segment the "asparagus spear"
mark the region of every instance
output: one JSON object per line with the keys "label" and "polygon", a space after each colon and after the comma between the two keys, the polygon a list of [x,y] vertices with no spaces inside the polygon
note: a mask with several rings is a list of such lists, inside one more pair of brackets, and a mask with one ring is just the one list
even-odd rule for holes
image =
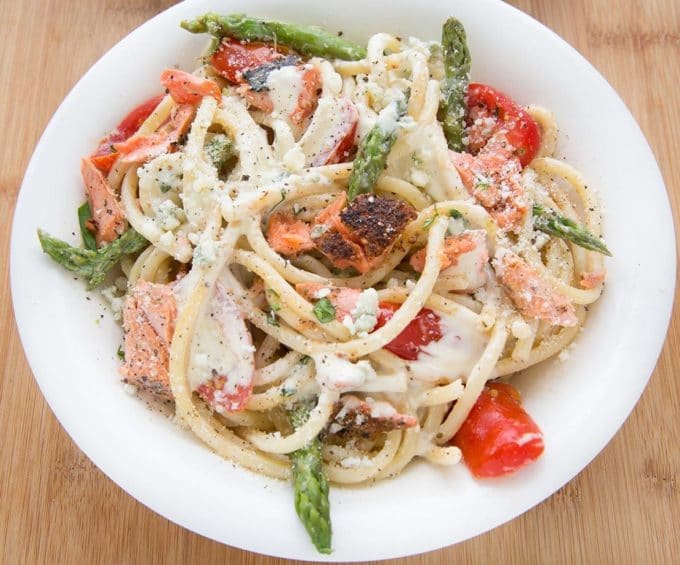
{"label": "asparagus spear", "polygon": [[565,217],[558,214],[553,209],[547,209],[540,205],[533,205],[534,228],[550,235],[572,242],[577,245],[587,249],[601,253],[608,256],[613,256],[599,237],[597,237],[575,222]]}
{"label": "asparagus spear", "polygon": [[397,121],[406,114],[407,106],[407,101],[405,97],[403,99],[393,101],[381,111],[374,126],[360,143],[353,165],[349,182],[348,197],[350,201],[360,194],[372,192],[374,186],[385,167],[389,153],[397,137]]}
{"label": "asparagus spear", "polygon": [[97,249],[95,236],[89,231],[87,224],[92,218],[90,207],[87,201],[79,207],[77,211],[80,228],[83,241],[86,248],[90,250],[95,250]]}
{"label": "asparagus spear", "polygon": [[[327,554],[331,553],[331,532],[330,511],[328,495],[329,488],[327,479],[322,466],[321,442],[318,436],[302,448],[289,454],[292,463],[293,477],[295,493],[295,508],[313,543],[320,553]],[[294,409],[288,412],[289,419],[294,428],[298,428],[307,421],[311,407],[307,404],[298,404]]]}
{"label": "asparagus spear", "polygon": [[465,96],[469,80],[471,60],[466,41],[466,34],[462,23],[454,18],[450,18],[443,24],[442,35],[442,43],[445,71],[446,75],[442,85],[442,96],[439,107],[438,116],[450,149],[456,151],[464,151],[463,135],[465,126]]}
{"label": "asparagus spear", "polygon": [[38,235],[43,251],[66,269],[87,280],[87,287],[89,291],[102,283],[108,272],[124,255],[139,251],[148,245],[148,241],[131,227],[117,239],[95,250],[76,248],[63,241],[53,237],[42,230],[38,229]]}
{"label": "asparagus spear", "polygon": [[303,55],[348,60],[358,60],[366,57],[366,49],[343,39],[316,26],[303,26],[273,21],[267,21],[249,17],[243,14],[221,15],[214,13],[207,13],[197,18],[182,22],[180,26],[193,33],[210,33],[219,40],[225,36],[247,41],[260,41],[274,43],[291,48]]}

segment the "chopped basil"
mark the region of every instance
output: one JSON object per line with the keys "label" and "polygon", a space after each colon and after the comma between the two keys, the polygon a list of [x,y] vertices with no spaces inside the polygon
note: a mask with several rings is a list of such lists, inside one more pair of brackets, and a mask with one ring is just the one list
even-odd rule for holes
{"label": "chopped basil", "polygon": [[122,346],[119,346],[117,351],[117,355],[120,360],[125,360],[125,354],[123,349]]}
{"label": "chopped basil", "polygon": [[312,358],[308,355],[304,355],[300,360],[299,363],[303,365],[307,365],[311,359]]}
{"label": "chopped basil", "polygon": [[329,323],[335,319],[335,309],[332,303],[327,298],[323,298],[318,300],[314,306],[313,311],[318,320],[322,323]]}
{"label": "chopped basil", "polygon": [[463,216],[460,211],[459,211],[456,209],[451,209],[449,213],[450,217],[451,217],[455,219],[461,219],[464,217]]}

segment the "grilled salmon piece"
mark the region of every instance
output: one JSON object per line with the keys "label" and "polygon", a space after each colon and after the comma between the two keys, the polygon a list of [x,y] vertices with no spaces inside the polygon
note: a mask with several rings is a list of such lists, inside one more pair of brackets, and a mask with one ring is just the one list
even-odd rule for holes
{"label": "grilled salmon piece", "polygon": [[189,128],[193,120],[195,112],[195,106],[191,104],[184,104],[174,108],[168,121],[155,132],[146,135],[134,136],[123,142],[115,144],[115,150],[121,154],[121,163],[143,163],[172,150],[172,146],[178,142],[180,138]]}
{"label": "grilled salmon piece", "polygon": [[504,250],[494,261],[496,274],[501,282],[505,287],[510,297],[522,314],[532,318],[544,320],[554,325],[572,327],[578,324],[574,305],[569,299],[552,288],[548,282],[543,279],[537,271],[512,251]]}
{"label": "grilled salmon piece", "polygon": [[295,255],[299,253],[313,249],[315,245],[310,235],[310,226],[303,221],[294,219],[291,215],[273,214],[269,217],[266,238],[273,249],[278,253],[285,255]]}
{"label": "grilled salmon piece", "polygon": [[[470,233],[464,233],[459,235],[446,237],[444,241],[444,247],[440,262],[440,270],[443,271],[449,267],[457,265],[460,256],[473,250],[477,247],[476,241]],[[426,247],[412,255],[409,261],[412,268],[417,272],[422,272],[424,268],[426,257]]]}
{"label": "grilled salmon piece", "polygon": [[86,189],[87,198],[91,210],[97,246],[113,241],[127,229],[127,222],[120,205],[107,180],[102,172],[96,167],[91,158],[82,158],[81,163],[81,173]]}
{"label": "grilled salmon piece", "polygon": [[161,75],[161,84],[167,88],[174,101],[179,104],[197,104],[201,102],[204,96],[211,96],[215,98],[219,104],[222,99],[222,94],[220,88],[214,81],[175,69],[166,69]]}
{"label": "grilled salmon piece", "polygon": [[585,289],[591,289],[595,288],[604,282],[607,273],[603,270],[598,270],[600,271],[586,272],[581,273],[580,282],[581,287]]}
{"label": "grilled salmon piece", "polygon": [[316,245],[329,259],[337,267],[341,269],[351,267],[364,274],[376,267],[382,262],[404,230],[407,224],[416,217],[415,210],[404,201],[368,194],[360,195],[347,205],[347,195],[343,192],[325,209],[315,218],[314,225],[322,228],[322,233],[316,240]]}
{"label": "grilled salmon piece", "polygon": [[370,398],[363,400],[353,395],[346,394],[341,397],[330,419],[329,434],[340,437],[355,437],[368,438],[380,433],[413,427],[418,424],[416,416],[400,414],[388,401],[376,401]]}
{"label": "grilled salmon piece", "polygon": [[503,134],[495,134],[476,156],[464,153],[449,152],[451,160],[458,172],[465,188],[490,214],[502,229],[514,229],[520,225],[526,213],[527,208],[520,176],[522,167],[519,159],[513,155],[513,150]]}
{"label": "grilled salmon piece", "polygon": [[125,364],[120,370],[124,381],[164,398],[172,398],[168,376],[169,360],[169,349],[174,331],[177,314],[176,300],[170,286],[140,280],[128,294],[125,301],[123,326],[125,334]]}

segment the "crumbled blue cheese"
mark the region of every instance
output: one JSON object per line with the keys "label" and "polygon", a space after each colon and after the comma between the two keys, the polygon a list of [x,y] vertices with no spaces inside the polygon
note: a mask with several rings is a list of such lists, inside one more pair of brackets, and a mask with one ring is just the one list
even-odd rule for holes
{"label": "crumbled blue cheese", "polygon": [[193,263],[200,266],[207,266],[215,262],[217,258],[218,246],[218,242],[213,239],[206,232],[200,236],[196,234],[189,234],[189,239],[195,246],[193,253]]}
{"label": "crumbled blue cheese", "polygon": [[312,239],[316,239],[320,237],[329,230],[329,226],[325,224],[316,224],[311,228],[310,232],[310,236]]}
{"label": "crumbled blue cheese", "polygon": [[159,203],[155,203],[154,207],[156,214],[156,219],[161,228],[166,231],[170,231],[179,227],[184,216],[182,209],[169,199],[165,199]]}
{"label": "crumbled blue cheese", "polygon": [[351,312],[353,322],[354,332],[361,337],[364,337],[373,330],[377,323],[378,309],[378,294],[376,290],[372,288],[368,288],[359,295],[355,308]]}
{"label": "crumbled blue cheese", "polygon": [[115,284],[100,290],[101,294],[105,299],[112,313],[113,319],[117,321],[122,320],[122,311],[124,304],[124,297],[120,296],[120,292]]}
{"label": "crumbled blue cheese", "polygon": [[163,193],[182,188],[183,170],[182,172],[183,154],[180,152],[169,154],[163,154],[138,169],[140,185],[154,184]]}
{"label": "crumbled blue cheese", "polygon": [[373,463],[370,458],[364,456],[360,457],[354,456],[346,457],[340,461],[341,466],[345,468],[373,467]]}
{"label": "crumbled blue cheese", "polygon": [[466,231],[467,227],[466,226],[466,222],[464,217],[454,218],[453,217],[449,219],[448,230],[451,235],[459,235]]}
{"label": "crumbled blue cheese", "polygon": [[306,159],[305,153],[301,150],[299,146],[295,145],[284,154],[282,161],[283,167],[290,172],[299,172],[304,168]]}
{"label": "crumbled blue cheese", "polygon": [[327,287],[323,287],[313,293],[313,297],[318,300],[328,297],[331,293],[331,289]]}
{"label": "crumbled blue cheese", "polygon": [[410,177],[411,183],[417,187],[421,188],[425,188],[429,182],[429,176],[427,172],[413,165],[410,170]]}
{"label": "crumbled blue cheese", "polygon": [[390,134],[396,131],[400,124],[399,122],[398,105],[397,100],[394,100],[381,110],[375,123],[384,133]]}
{"label": "crumbled blue cheese", "polygon": [[160,236],[159,240],[159,244],[167,248],[171,247],[175,241],[175,237],[172,231],[166,231]]}
{"label": "crumbled blue cheese", "polygon": [[366,381],[377,377],[376,373],[369,361],[363,360],[353,363],[345,358],[335,354],[318,353],[312,355],[316,369],[316,379],[318,384],[323,388],[339,392],[354,390],[363,385]]}

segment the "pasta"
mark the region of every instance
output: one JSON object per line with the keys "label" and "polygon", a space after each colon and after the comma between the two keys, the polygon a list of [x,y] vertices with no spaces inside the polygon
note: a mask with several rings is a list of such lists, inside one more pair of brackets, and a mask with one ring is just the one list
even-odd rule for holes
{"label": "pasta", "polygon": [[[168,93],[133,111],[83,164],[91,219],[80,226],[96,235],[97,247],[65,254],[58,241],[40,232],[44,251],[88,280],[127,232],[138,238],[117,255],[124,280],[104,293],[120,308],[125,332],[123,381],[174,402],[177,419],[219,455],[255,472],[280,479],[301,478],[300,456],[319,458],[318,484],[357,485],[395,476],[419,456],[436,465],[454,465],[465,459],[477,476],[505,474],[540,455],[543,437],[509,390],[490,383],[564,352],[585,322],[587,306],[600,298],[605,276],[601,213],[597,196],[573,167],[554,157],[558,130],[554,115],[537,105],[524,109],[494,88],[469,82],[469,57],[461,24],[453,19],[445,23],[442,44],[380,33],[369,38],[366,49],[330,36],[317,47],[295,43],[296,26],[270,21],[276,41],[242,35],[250,20],[225,15],[219,36],[192,74],[170,68],[161,76]],[[507,393],[530,424],[511,444],[518,461],[487,471],[474,468],[486,443],[470,447],[469,428],[475,410]],[[330,524],[319,501],[317,530],[305,522],[319,551],[330,550]],[[211,15],[182,25],[196,33]]]}

